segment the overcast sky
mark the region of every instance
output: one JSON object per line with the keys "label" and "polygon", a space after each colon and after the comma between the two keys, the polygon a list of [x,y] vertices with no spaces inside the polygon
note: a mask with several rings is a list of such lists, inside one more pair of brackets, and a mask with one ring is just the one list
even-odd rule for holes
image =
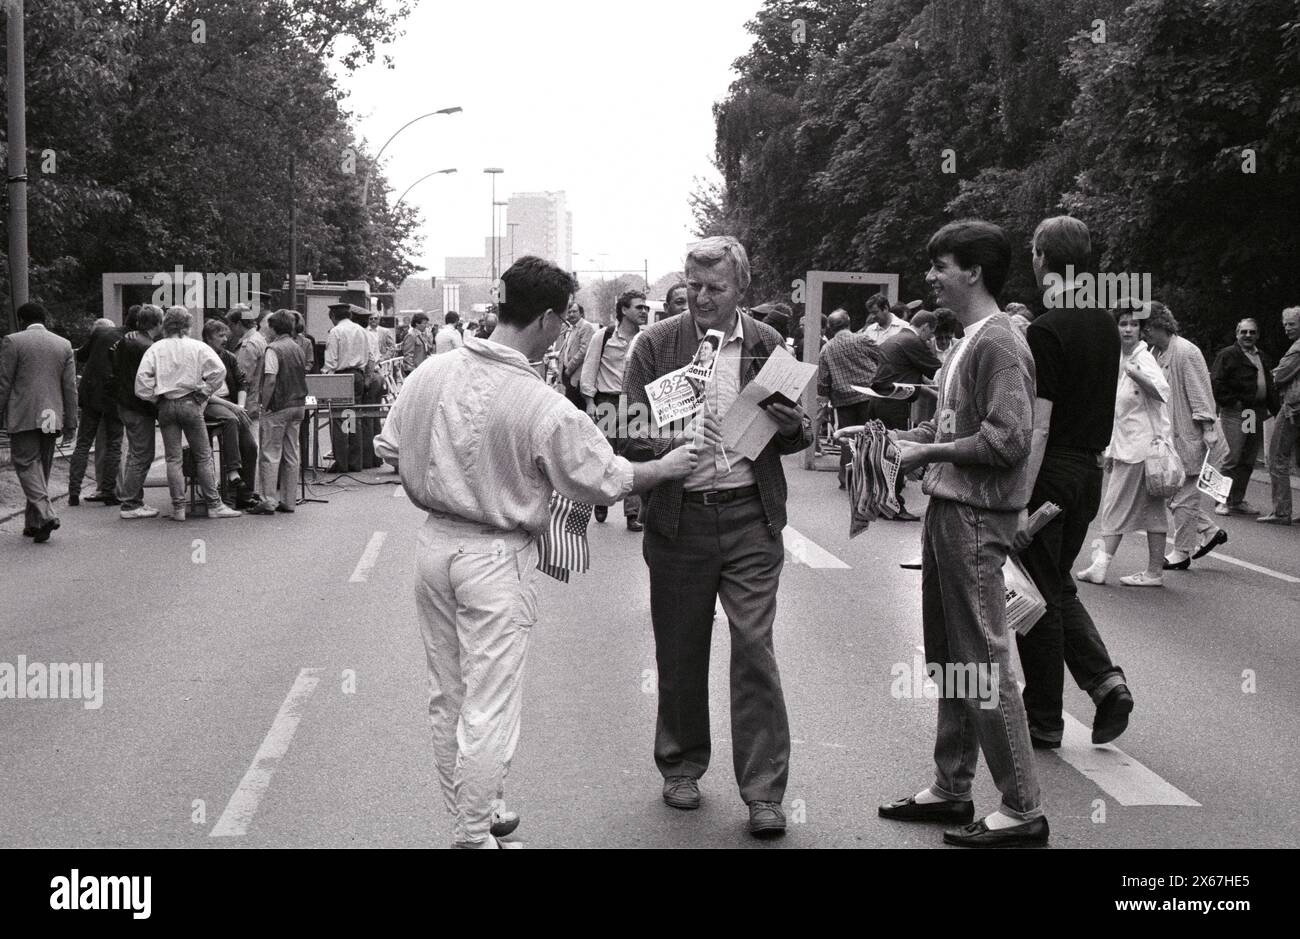
{"label": "overcast sky", "polygon": [[429,178],[414,188],[406,200],[421,209],[425,221],[418,263],[441,275],[446,255],[481,255],[490,229],[491,178],[481,172],[488,165],[506,169],[497,179],[498,201],[515,191],[565,190],[574,218],[574,268],[640,269],[648,257],[651,281],[679,266],[692,223],[688,200],[694,176],[712,176],[714,129],[711,110],[735,77],[730,64],[748,49],[752,38],[743,26],[759,10],[762,0],[551,0],[547,2],[475,0],[423,0],[405,24],[406,35],[385,50],[395,61],[391,71],[380,62],[341,79],[359,131],[375,150],[402,124],[423,112],[459,105],[464,113],[426,118],[398,135],[383,156],[395,200],[408,185],[435,169],[457,167],[459,174]]}

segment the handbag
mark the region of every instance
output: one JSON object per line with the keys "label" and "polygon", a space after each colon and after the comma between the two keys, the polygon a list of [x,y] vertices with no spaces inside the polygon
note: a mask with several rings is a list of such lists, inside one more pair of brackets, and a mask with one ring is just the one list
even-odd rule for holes
{"label": "handbag", "polygon": [[1151,497],[1163,500],[1171,498],[1181,489],[1185,479],[1186,471],[1181,459],[1169,440],[1157,433],[1148,405],[1145,409],[1151,429],[1152,439],[1150,448],[1144,462],[1144,479],[1147,492]]}

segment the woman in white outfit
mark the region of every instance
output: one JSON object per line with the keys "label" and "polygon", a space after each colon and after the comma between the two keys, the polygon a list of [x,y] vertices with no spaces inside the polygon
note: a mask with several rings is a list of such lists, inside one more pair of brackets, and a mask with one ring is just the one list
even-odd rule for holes
{"label": "woman in white outfit", "polygon": [[1143,531],[1147,534],[1148,560],[1147,570],[1121,578],[1121,583],[1133,586],[1161,586],[1167,525],[1164,499],[1148,494],[1145,481],[1144,463],[1157,436],[1170,440],[1169,384],[1156,360],[1140,337],[1142,312],[1127,309],[1116,311],[1122,349],[1112,438],[1105,452],[1107,476],[1100,519],[1103,538],[1095,542],[1091,566],[1075,574],[1081,580],[1099,584],[1105,583],[1107,570],[1124,534]]}

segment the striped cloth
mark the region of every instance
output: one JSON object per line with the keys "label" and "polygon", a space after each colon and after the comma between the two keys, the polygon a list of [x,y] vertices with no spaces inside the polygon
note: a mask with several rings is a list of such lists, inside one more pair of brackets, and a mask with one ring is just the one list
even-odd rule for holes
{"label": "striped cloth", "polygon": [[878,517],[890,519],[897,517],[900,507],[896,494],[896,482],[901,463],[900,455],[883,423],[878,420],[869,420],[851,441],[853,454],[850,487],[850,538],[860,534]]}
{"label": "striped cloth", "polygon": [[589,565],[589,549],[586,532],[593,508],[591,504],[574,501],[554,491],[550,501],[550,518],[548,528],[538,539],[539,553],[538,570],[562,582],[568,583],[570,571],[586,572]]}

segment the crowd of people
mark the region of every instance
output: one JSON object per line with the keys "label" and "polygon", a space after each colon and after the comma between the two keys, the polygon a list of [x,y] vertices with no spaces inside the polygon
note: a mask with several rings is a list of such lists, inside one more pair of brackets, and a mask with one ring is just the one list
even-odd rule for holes
{"label": "crowd of people", "polygon": [[[818,388],[843,430],[877,419],[887,428],[899,461],[899,520],[921,522],[921,618],[928,663],[987,671],[997,688],[991,701],[979,700],[946,669],[931,673],[940,689],[932,784],[878,808],[887,820],[951,823],[944,841],[963,846],[1042,845],[1050,834],[1032,751],[1062,745],[1064,670],[1096,703],[1091,740],[1108,744],[1127,729],[1135,698],[1079,594],[1079,581],[1101,582],[1124,534],[1147,534],[1148,566],[1122,582],[1151,587],[1228,540],[1197,485],[1204,463],[1217,464],[1233,487],[1216,511],[1290,525],[1290,479],[1300,413],[1300,306],[1281,314],[1290,347],[1277,363],[1257,346],[1258,326],[1247,318],[1210,369],[1166,305],[1153,301],[1111,311],[1065,296],[1079,289],[1065,274],[1089,269],[1092,242],[1083,222],[1063,216],[1043,220],[1032,239],[1031,262],[1044,293],[1044,313],[997,302],[1013,259],[1010,238],[994,224],[967,219],[943,226],[927,244],[935,309],[871,298],[861,323],[843,308],[827,315],[818,357]],[[415,593],[430,682],[429,716],[438,777],[458,848],[498,848],[521,821],[503,802],[505,779],[517,744],[530,628],[539,618],[535,543],[546,534],[557,497],[604,510],[622,501],[628,530],[643,533],[659,689],[653,752],[667,806],[695,810],[710,761],[709,652],[718,603],[729,623],[733,769],[752,835],[782,834],[791,739],[773,641],[788,493],[781,458],[814,445],[813,421],[798,405],[766,404],[774,433],[753,460],[723,442],[720,422],[778,347],[800,342],[790,307],[743,308],[751,268],[740,241],[722,235],[693,244],[654,324],[644,290],[624,291],[606,327],[587,321],[572,275],[540,257],[523,257],[502,274],[506,297],[476,335],[449,312],[439,328],[418,314],[405,334],[373,340],[340,304],[324,348],[324,371],[353,374],[356,399],[363,402],[376,358],[400,357],[406,379],[373,443],[374,454],[396,467],[409,498],[428,513],[418,538]],[[0,402],[28,503],[27,534],[42,542],[57,525],[45,488],[56,436],[81,430],[74,459],[78,488],[98,424],[125,434],[128,460],[118,484],[86,498],[120,502],[124,519],[158,514],[141,500],[157,422],[164,440],[174,519],[185,519],[181,440],[188,439],[200,494],[218,519],[252,510],[290,511],[309,358],[295,313],[237,310],[192,340],[190,314],[182,308],[133,307],[124,331],[101,325],[88,344],[79,399],[72,347],[44,329],[45,310],[33,302],[19,309],[23,330],[0,345]],[[710,331],[712,368],[697,415],[679,432],[595,419],[601,406],[647,407],[647,386],[692,364]],[[1018,688],[1004,601],[1004,564],[1016,557],[1047,605],[1034,629],[1015,635],[1025,689]],[[1267,417],[1275,416],[1270,453],[1274,505],[1262,516],[1244,498]],[[208,457],[206,420],[219,422],[236,508],[223,506]],[[1000,806],[976,821],[971,784],[982,751],[1001,796]],[[1167,492],[1151,486],[1149,460],[1162,442],[1181,468]],[[905,508],[902,483],[910,473],[929,497],[923,520]],[[1074,571],[1090,527],[1099,516],[1101,535],[1088,568]],[[1050,502],[1059,513],[1031,535],[1027,519]]]}

